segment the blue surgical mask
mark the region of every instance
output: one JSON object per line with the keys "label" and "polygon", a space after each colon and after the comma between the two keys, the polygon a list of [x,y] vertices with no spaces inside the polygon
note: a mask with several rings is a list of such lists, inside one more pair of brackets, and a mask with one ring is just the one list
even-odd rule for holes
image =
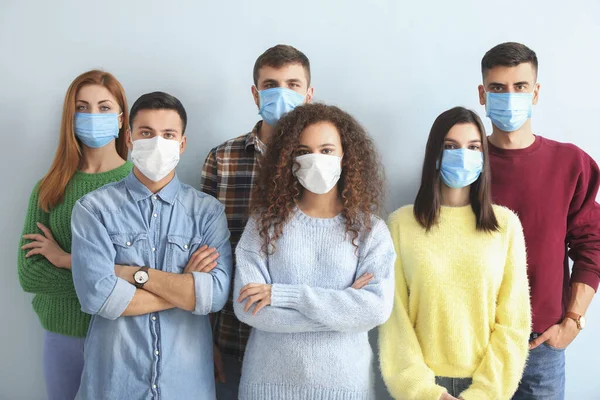
{"label": "blue surgical mask", "polygon": [[533,93],[492,93],[486,92],[486,114],[491,120],[494,125],[503,131],[508,132],[512,132],[517,130],[522,127],[525,122],[532,116],[533,106]]}
{"label": "blue surgical mask", "polygon": [[465,187],[470,185],[478,179],[483,169],[483,153],[479,151],[461,148],[462,149],[452,149],[444,150],[442,155],[440,171],[442,181],[448,186],[456,189]]}
{"label": "blue surgical mask", "polygon": [[296,107],[304,103],[305,97],[299,93],[289,89],[277,87],[259,91],[259,113],[267,124],[268,124],[274,127],[281,117],[292,110]]}
{"label": "blue surgical mask", "polygon": [[96,148],[104,147],[114,139],[118,137],[119,131],[119,122],[118,117],[122,114],[108,113],[100,113],[96,114],[88,113],[75,113],[74,126],[75,134],[87,147]]}

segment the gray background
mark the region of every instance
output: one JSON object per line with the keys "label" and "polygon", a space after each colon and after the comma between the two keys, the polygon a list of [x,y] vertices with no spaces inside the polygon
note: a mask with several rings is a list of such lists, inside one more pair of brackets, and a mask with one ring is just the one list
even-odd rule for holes
{"label": "gray background", "polygon": [[[275,43],[293,44],[311,58],[316,100],[337,104],[357,117],[373,134],[382,153],[389,180],[388,211],[413,201],[415,195],[426,137],[435,116],[454,105],[466,105],[484,115],[477,96],[480,59],[489,48],[503,41],[522,41],[537,51],[540,63],[541,100],[534,112],[534,131],[549,138],[578,144],[600,162],[598,131],[600,72],[599,39],[600,2],[596,0],[567,2],[529,1],[486,2],[461,0],[432,2],[376,1],[173,1],[32,1],[0,0],[0,124],[4,194],[1,198],[0,254],[3,261],[0,287],[0,399],[43,399],[44,389],[41,366],[42,331],[30,304],[31,296],[20,291],[16,271],[17,246],[29,195],[34,183],[47,171],[55,152],[64,94],[72,79],[86,70],[99,67],[115,74],[126,88],[130,104],[141,94],[159,89],[180,97],[189,114],[188,148],[178,169],[181,180],[198,187],[202,162],[209,149],[225,140],[249,131],[258,118],[250,92],[253,64],[257,56]],[[568,350],[567,399],[599,399],[600,338],[600,300],[594,301],[588,315],[589,326]],[[386,398],[384,387],[379,387],[382,399]]]}

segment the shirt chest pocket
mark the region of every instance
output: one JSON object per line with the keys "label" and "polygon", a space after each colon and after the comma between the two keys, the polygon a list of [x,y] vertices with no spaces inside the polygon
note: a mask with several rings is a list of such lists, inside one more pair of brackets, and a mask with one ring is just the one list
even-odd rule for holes
{"label": "shirt chest pocket", "polygon": [[149,266],[147,254],[148,254],[148,235],[145,233],[121,233],[110,235],[110,237],[116,252],[115,260],[115,264],[134,266]]}
{"label": "shirt chest pocket", "polygon": [[165,264],[168,272],[182,273],[184,270],[192,254],[201,246],[202,238],[198,236],[192,236],[169,234],[167,237],[167,248],[165,258]]}

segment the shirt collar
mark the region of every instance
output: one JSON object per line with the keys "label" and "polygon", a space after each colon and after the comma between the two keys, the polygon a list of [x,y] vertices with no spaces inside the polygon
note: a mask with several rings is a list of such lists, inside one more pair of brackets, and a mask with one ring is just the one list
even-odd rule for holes
{"label": "shirt collar", "polygon": [[[125,179],[125,185],[134,201],[138,202],[148,198],[154,194],[135,176],[133,170]],[[160,199],[172,205],[174,202],[179,189],[181,185],[176,174],[171,181],[156,194]]]}
{"label": "shirt collar", "polygon": [[261,119],[254,127],[251,133],[247,135],[245,145],[246,150],[250,150],[250,147],[252,147],[252,150],[256,150],[259,154],[264,155],[267,148],[265,144],[259,139],[258,134],[263,121]]}

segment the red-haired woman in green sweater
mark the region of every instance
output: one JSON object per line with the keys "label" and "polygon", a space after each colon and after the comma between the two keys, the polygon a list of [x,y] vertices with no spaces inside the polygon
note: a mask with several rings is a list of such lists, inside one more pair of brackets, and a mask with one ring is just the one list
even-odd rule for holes
{"label": "red-haired woman in green sweater", "polygon": [[127,160],[127,149],[125,134],[128,127],[128,111],[125,93],[120,83],[111,74],[93,69],[77,77],[68,88],[64,103],[58,148],[52,165],[47,173],[34,188],[30,199],[18,256],[18,272],[21,285],[26,292],[34,293],[33,306],[45,331],[43,363],[48,399],[73,399],[78,389],[83,365],[83,339],[87,332],[90,316],[83,313],[76,295],[71,274],[71,212],[75,202],[84,195],[108,183],[121,180],[130,172],[132,165]]}

